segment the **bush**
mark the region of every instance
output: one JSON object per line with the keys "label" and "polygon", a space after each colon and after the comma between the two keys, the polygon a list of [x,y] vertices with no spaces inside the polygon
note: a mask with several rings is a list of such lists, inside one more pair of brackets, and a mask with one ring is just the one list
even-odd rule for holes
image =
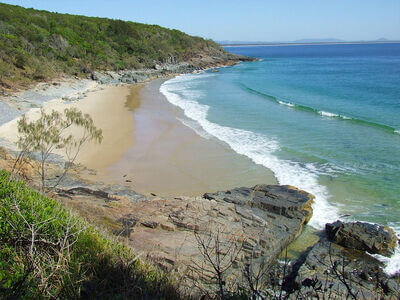
{"label": "bush", "polygon": [[54,200],[45,197],[29,188],[22,182],[10,180],[10,175],[3,170],[0,175],[0,298],[24,298],[28,299],[49,298],[125,298],[157,297],[180,298],[170,279],[161,272],[138,260],[130,250],[121,244],[111,241],[79,217],[73,215]]}

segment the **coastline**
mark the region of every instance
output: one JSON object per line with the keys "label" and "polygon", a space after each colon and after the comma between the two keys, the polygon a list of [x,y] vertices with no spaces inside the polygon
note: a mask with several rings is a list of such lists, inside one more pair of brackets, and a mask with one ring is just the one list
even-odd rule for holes
{"label": "coastline", "polygon": [[254,164],[250,159],[235,152],[226,144],[214,138],[202,136],[186,125],[190,120],[186,117],[181,109],[169,103],[159,90],[160,86],[165,80],[158,79],[145,84],[137,95],[140,105],[136,105],[132,113],[135,120],[134,143],[122,157],[119,161],[109,167],[108,178],[102,178],[106,182],[122,184],[127,184],[136,191],[144,194],[153,193],[164,196],[199,196],[206,192],[229,189],[238,186],[253,186],[260,183],[271,184],[278,184],[271,171],[261,166]]}
{"label": "coastline", "polygon": [[[66,108],[75,107],[90,115],[93,119],[95,125],[103,130],[103,142],[99,145],[91,143],[87,144],[78,155],[76,162],[91,170],[81,174],[82,178],[90,181],[124,185],[138,192],[146,194],[154,193],[166,196],[198,196],[206,192],[229,189],[238,186],[253,186],[260,183],[276,184],[277,180],[271,171],[254,163],[248,158],[236,153],[224,143],[214,138],[204,138],[185,124],[189,119],[185,117],[183,111],[168,102],[164,95],[160,94],[159,87],[170,75],[161,79],[153,78],[147,79],[145,83],[129,84],[99,84],[94,81],[85,80],[82,84],[82,89],[73,88],[69,89],[60,84],[36,88],[40,93],[30,98],[31,103],[39,103],[47,111],[55,110],[60,111]],[[2,146],[14,150],[17,139],[17,121],[19,116],[0,126],[0,140]],[[29,120],[39,117],[40,108],[28,104],[20,113],[26,113]],[[33,93],[29,90],[21,93],[31,97]],[[54,95],[59,97],[52,99]]]}
{"label": "coastline", "polygon": [[[188,171],[182,172],[176,161],[177,155],[169,161],[175,164],[166,164],[160,169],[165,172],[159,172],[160,160],[153,164],[153,169],[131,169],[131,173],[140,174],[126,179],[124,169],[119,168],[133,158],[137,162],[142,162],[145,167],[147,156],[147,162],[152,159],[150,155],[166,153],[174,153],[177,149],[186,151],[181,163],[186,164],[193,159],[194,150],[201,154],[215,152],[205,150],[194,142],[188,142],[193,145],[185,149],[181,146],[191,139],[197,140],[198,144],[207,143],[208,139],[201,136],[177,119],[184,117],[181,110],[166,101],[159,98],[157,103],[147,101],[160,97],[159,86],[163,80],[154,80],[144,85],[104,85],[92,87],[76,99],[71,93],[72,102],[57,98],[47,102],[43,105],[48,109],[54,108],[61,109],[70,105],[74,105],[101,121],[107,128],[103,128],[110,138],[115,138],[114,133],[118,130],[118,142],[122,138],[124,143],[119,147],[115,147],[115,141],[105,142],[105,150],[108,146],[109,159],[102,160],[98,153],[104,153],[96,145],[78,161],[87,166],[91,166],[95,171],[81,179],[89,179],[94,185],[103,180],[106,184],[116,184],[123,185],[132,190],[147,194],[156,193],[162,196],[190,196],[199,195],[207,191],[225,190],[237,186],[250,186],[260,183],[259,177],[248,176],[249,181],[243,180],[246,176],[225,169],[226,173],[240,182],[230,182],[231,185],[219,185],[212,186],[196,182],[197,188],[188,187],[187,182],[180,182],[170,190],[162,189],[162,185],[170,186],[170,182],[164,180],[180,178],[188,180]],[[139,143],[138,138],[147,138],[149,133],[146,121],[149,113],[156,117],[168,118],[171,123],[166,127],[174,128],[184,132],[183,137],[178,134],[174,141],[180,141],[181,145],[169,150],[165,147],[171,140],[167,133],[164,137],[163,143],[156,144],[152,143],[162,141],[159,137],[155,137],[147,144],[154,147],[146,147],[146,143]],[[224,165],[232,167],[232,162],[244,158],[219,141],[214,140],[206,147],[214,147],[223,157],[229,150],[231,155]],[[298,243],[293,244],[293,252],[298,254],[303,252],[304,241],[310,241],[315,242],[315,238],[310,236],[310,232],[306,229],[303,235],[297,239]],[[267,168],[256,165],[246,158],[237,166],[239,170],[243,170],[243,166],[251,164],[269,174],[264,176],[272,181],[265,180],[262,182],[272,184],[277,182],[272,173]],[[116,114],[122,113],[121,117],[105,120],[101,118],[111,111],[112,108]],[[142,90],[149,85],[155,85],[147,91],[148,95],[143,99]],[[14,120],[0,127],[0,133],[13,124]],[[204,166],[204,154],[197,163],[198,166]],[[38,114],[39,108],[32,108],[29,113]],[[217,176],[208,178],[214,180],[222,175],[217,173],[211,174]],[[172,166],[176,168],[174,176],[170,176]],[[145,103],[150,104],[143,111],[140,107]],[[128,133],[138,133],[138,127],[141,131],[140,135],[132,134],[126,138]],[[160,120],[154,124],[166,124],[165,120]],[[108,127],[109,125],[119,121],[118,126]],[[168,106],[159,111],[160,104]],[[135,148],[135,144],[143,146],[142,149]],[[209,164],[215,166],[215,162],[219,160],[215,159]],[[211,171],[206,171],[201,176],[208,175]],[[183,186],[186,190],[179,191],[178,188]],[[155,188],[158,180],[160,189]],[[176,133],[176,130],[169,130],[170,133]],[[8,136],[15,136],[15,131]],[[125,127],[128,122],[131,127]],[[118,97],[111,97],[117,93]],[[154,125],[153,130],[158,128]],[[145,123],[140,123],[140,119]]]}
{"label": "coastline", "polygon": [[[147,298],[180,299],[271,298],[400,299],[400,152],[400,112],[397,108],[400,85],[396,80],[400,66],[400,41],[379,40],[346,42],[335,39],[306,39],[285,43],[247,45],[232,41],[224,46],[215,41],[165,27],[110,18],[68,14],[0,3],[2,56],[0,62],[0,246],[0,298],[38,297],[69,298]],[[101,142],[87,142],[88,135]]]}

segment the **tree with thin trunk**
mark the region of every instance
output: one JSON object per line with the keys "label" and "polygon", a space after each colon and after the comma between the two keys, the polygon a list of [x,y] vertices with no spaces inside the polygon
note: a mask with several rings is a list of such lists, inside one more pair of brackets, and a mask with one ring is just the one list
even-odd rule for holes
{"label": "tree with thin trunk", "polygon": [[243,244],[238,240],[240,236],[236,236],[231,234],[229,229],[221,227],[213,222],[211,222],[208,229],[201,232],[194,231],[194,234],[199,252],[202,258],[202,262],[193,261],[191,267],[192,271],[193,271],[202,277],[211,277],[213,283],[216,283],[218,290],[218,294],[214,297],[221,299],[227,299],[229,292],[226,286],[226,277],[234,263],[239,260]]}
{"label": "tree with thin trunk", "polygon": [[[84,144],[90,141],[101,143],[103,137],[102,130],[96,127],[92,119],[88,114],[84,114],[76,108],[64,109],[64,114],[54,110],[48,113],[42,109],[38,120],[30,122],[24,114],[18,122],[18,128],[19,138],[17,145],[20,150],[13,168],[24,163],[26,157],[30,157],[37,153],[39,164],[37,168],[37,172],[40,177],[42,195],[48,188],[51,190],[58,186],[72,166]],[[54,184],[50,187],[46,187],[46,165],[52,152],[56,149],[63,152],[65,156],[65,166],[62,174]],[[69,131],[74,127],[80,129],[80,133],[75,136]]]}

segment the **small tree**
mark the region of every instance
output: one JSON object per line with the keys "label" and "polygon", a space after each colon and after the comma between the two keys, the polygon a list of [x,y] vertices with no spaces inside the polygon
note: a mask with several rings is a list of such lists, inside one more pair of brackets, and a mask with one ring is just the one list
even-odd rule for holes
{"label": "small tree", "polygon": [[238,261],[242,251],[243,243],[238,239],[242,237],[241,235],[236,236],[231,234],[230,230],[222,227],[218,224],[210,221],[209,228],[200,232],[194,230],[194,234],[199,252],[202,258],[202,262],[198,263],[195,261],[192,262],[191,269],[198,275],[211,278],[211,282],[217,285],[218,292],[214,297],[221,299],[227,299],[229,292],[226,286],[226,277],[235,262]]}
{"label": "small tree", "polygon": [[[52,152],[56,149],[62,150],[65,154],[66,160],[63,173],[51,188],[54,189],[63,179],[73,164],[82,147],[86,142],[93,141],[101,144],[102,138],[102,130],[95,127],[92,119],[88,114],[84,114],[76,108],[64,109],[64,114],[54,111],[47,113],[42,109],[39,120],[29,122],[24,114],[18,122],[18,128],[19,138],[17,145],[21,151],[16,160],[14,167],[18,164],[23,164],[25,156],[30,156],[34,153],[38,154],[39,165],[37,171],[41,179],[41,192],[44,193],[46,188],[46,164]],[[81,129],[79,136],[74,136],[67,130],[72,127],[76,127]]]}

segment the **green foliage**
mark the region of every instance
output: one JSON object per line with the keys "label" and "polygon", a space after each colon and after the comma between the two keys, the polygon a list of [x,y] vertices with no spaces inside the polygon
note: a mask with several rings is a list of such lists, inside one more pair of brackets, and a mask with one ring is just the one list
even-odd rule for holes
{"label": "green foliage", "polygon": [[[155,25],[148,25],[117,20],[54,13],[19,7],[0,3],[0,54],[2,67],[9,70],[7,77],[19,84],[50,77],[60,72],[78,75],[86,73],[91,70],[118,70],[122,68],[130,68],[151,67],[157,62],[167,62],[172,57],[179,61],[183,61],[200,54],[217,54],[224,50],[213,41],[191,36],[177,30],[171,30]],[[44,68],[41,72],[34,66],[43,64],[51,66]]]}
{"label": "green foliage", "polygon": [[110,241],[81,219],[73,215],[54,200],[44,197],[28,187],[22,182],[10,180],[9,173],[0,170],[0,298],[22,298],[26,299],[55,298],[69,299],[84,298],[133,298],[150,297],[180,298],[167,276],[134,258],[133,253],[123,245]]}

